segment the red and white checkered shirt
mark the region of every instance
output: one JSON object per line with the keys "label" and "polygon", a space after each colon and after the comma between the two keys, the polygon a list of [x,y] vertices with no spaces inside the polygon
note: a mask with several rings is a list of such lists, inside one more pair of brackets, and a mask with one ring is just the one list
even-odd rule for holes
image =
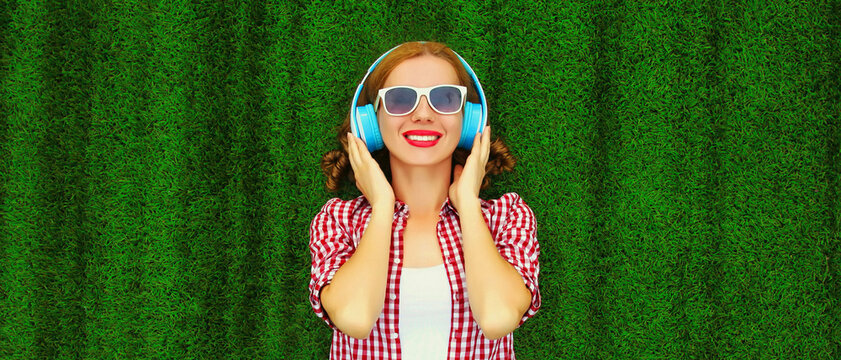
{"label": "red and white checkered shirt", "polygon": [[[403,252],[403,230],[407,222],[408,206],[398,199],[395,203],[390,263],[384,308],[368,337],[362,340],[356,339],[341,332],[331,321],[322,307],[320,296],[321,291],[332,279],[334,274],[353,254],[369,221],[372,209],[366,199],[362,196],[348,201],[335,198],[328,201],[312,221],[310,231],[310,247],[312,258],[310,289],[310,300],[315,313],[334,330],[329,359],[401,359],[401,351],[398,330],[400,287]],[[513,348],[513,333],[496,340],[486,339],[472,315],[466,294],[466,281],[459,219],[458,214],[448,199],[441,208],[437,232],[452,295],[451,326],[449,338],[448,360],[478,359],[515,359]],[[509,193],[495,200],[481,201],[482,211],[500,255],[518,271],[532,295],[530,307],[519,322],[518,327],[537,312],[541,303],[538,285],[539,262],[539,246],[536,236],[536,224],[533,212],[517,194]]]}

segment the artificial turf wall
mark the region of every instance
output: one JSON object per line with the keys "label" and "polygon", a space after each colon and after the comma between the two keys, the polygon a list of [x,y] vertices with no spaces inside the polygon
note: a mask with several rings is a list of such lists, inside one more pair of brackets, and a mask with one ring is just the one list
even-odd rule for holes
{"label": "artificial turf wall", "polygon": [[391,47],[408,40],[442,40],[466,58],[479,75],[490,101],[492,133],[505,139],[519,161],[514,172],[498,176],[484,198],[517,191],[536,212],[540,245],[542,309],[514,333],[519,359],[836,359],[841,357],[841,181],[841,82],[841,6],[838,1],[565,1],[409,2],[126,2],[2,1],[0,10],[0,359],[245,358],[326,359],[332,332],[313,314],[307,299],[309,275],[308,224],[329,197],[356,197],[354,190],[328,194],[318,164],[322,154],[336,146],[334,130],[346,113],[354,89],[372,60]]}

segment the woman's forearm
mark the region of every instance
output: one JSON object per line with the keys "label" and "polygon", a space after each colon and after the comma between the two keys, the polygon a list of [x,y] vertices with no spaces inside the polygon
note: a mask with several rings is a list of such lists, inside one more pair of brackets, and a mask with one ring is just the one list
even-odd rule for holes
{"label": "woman's forearm", "polygon": [[380,314],[384,305],[392,231],[393,209],[374,208],[368,225],[355,252],[336,272],[330,284],[324,287],[321,294],[322,306],[332,321],[342,332],[355,338],[362,339],[367,337]]}
{"label": "woman's forearm", "polygon": [[516,328],[522,316],[528,309],[531,298],[531,294],[517,270],[499,254],[487,224],[482,215],[480,203],[476,202],[459,210],[462,234],[468,298],[471,309],[476,320],[486,337],[490,339],[498,339],[508,334]]}

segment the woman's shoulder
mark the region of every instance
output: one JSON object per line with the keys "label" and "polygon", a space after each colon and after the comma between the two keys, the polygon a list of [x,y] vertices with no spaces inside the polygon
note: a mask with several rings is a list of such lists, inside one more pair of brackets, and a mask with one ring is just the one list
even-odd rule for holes
{"label": "woman's shoulder", "polygon": [[483,207],[490,209],[508,209],[512,208],[523,207],[528,208],[528,206],[520,195],[514,192],[510,192],[504,194],[496,199],[483,200]]}
{"label": "woman's shoulder", "polygon": [[488,215],[499,218],[504,221],[514,218],[521,218],[525,217],[530,218],[534,218],[534,213],[519,194],[512,192],[504,194],[497,199],[483,200],[482,203],[483,211]]}
{"label": "woman's shoulder", "polygon": [[321,208],[316,217],[323,216],[329,216],[336,219],[349,219],[353,217],[353,215],[358,213],[363,210],[370,208],[370,205],[363,195],[356,198],[348,200],[346,200],[336,197],[329,199]]}
{"label": "woman's shoulder", "polygon": [[370,207],[370,205],[363,195],[355,198],[347,200],[336,197],[330,199],[322,206],[321,211],[334,212],[339,211],[337,212],[355,211],[362,208]]}

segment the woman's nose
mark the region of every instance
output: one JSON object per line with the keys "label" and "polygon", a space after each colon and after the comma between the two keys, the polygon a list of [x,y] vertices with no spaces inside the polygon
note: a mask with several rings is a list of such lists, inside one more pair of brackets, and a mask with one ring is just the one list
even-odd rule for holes
{"label": "woman's nose", "polygon": [[434,111],[429,104],[426,95],[422,95],[416,108],[413,113],[413,120],[428,120],[432,118]]}

